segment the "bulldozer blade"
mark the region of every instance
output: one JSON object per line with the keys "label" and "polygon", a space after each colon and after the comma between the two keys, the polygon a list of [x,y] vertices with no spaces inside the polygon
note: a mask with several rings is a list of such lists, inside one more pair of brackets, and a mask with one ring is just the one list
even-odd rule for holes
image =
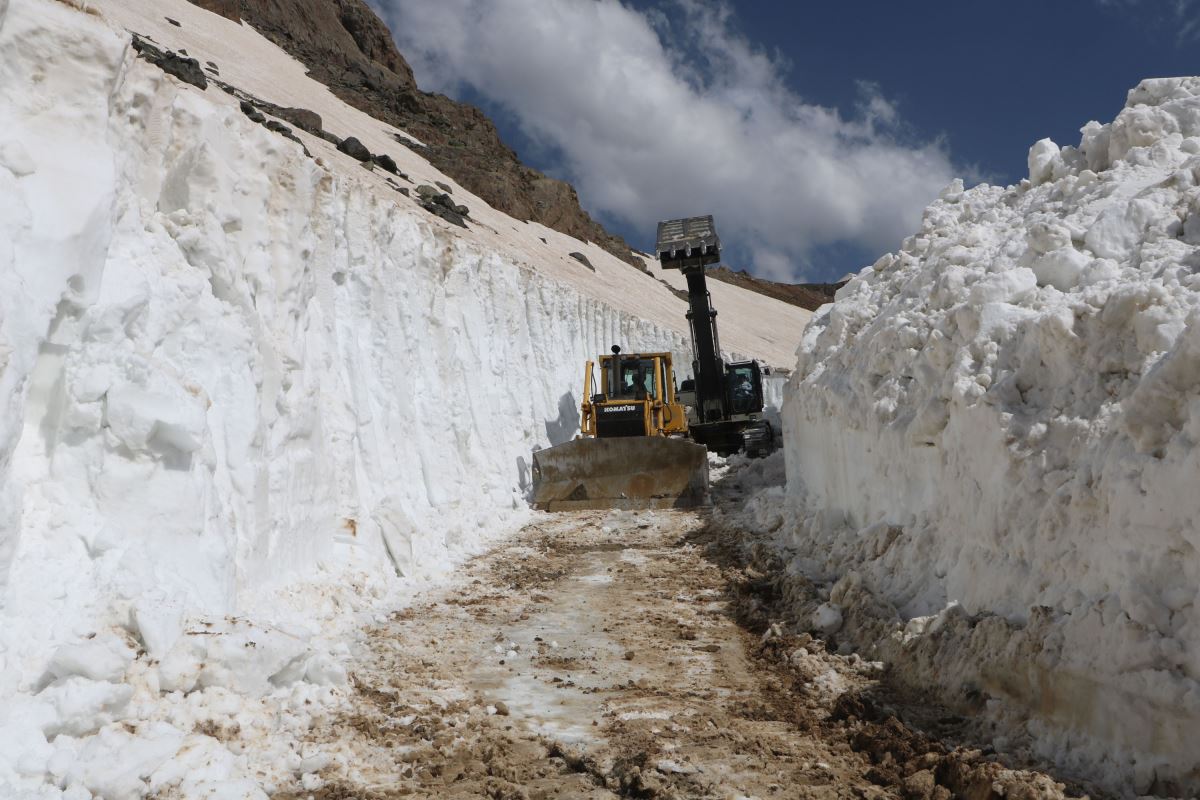
{"label": "bulldozer blade", "polygon": [[594,509],[664,509],[693,507],[708,504],[709,477],[706,447],[687,440],[661,437],[579,438],[533,454],[533,505],[540,510],[555,511]]}

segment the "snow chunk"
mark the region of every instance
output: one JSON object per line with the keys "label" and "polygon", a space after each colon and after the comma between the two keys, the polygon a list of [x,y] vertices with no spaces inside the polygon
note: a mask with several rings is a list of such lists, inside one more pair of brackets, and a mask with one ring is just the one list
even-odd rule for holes
{"label": "snow chunk", "polygon": [[135,734],[117,726],[106,728],[97,735],[84,741],[64,775],[66,782],[80,784],[96,795],[115,800],[144,797],[146,781],[161,766],[169,762],[179,749],[184,739],[183,733],[167,723],[151,723],[144,726]]}
{"label": "snow chunk", "polygon": [[198,398],[189,396],[181,390],[170,392],[152,392],[131,384],[120,382],[108,389],[105,418],[109,428],[130,450],[143,451],[156,444],[189,453],[199,448],[206,426],[205,410]]}
{"label": "snow chunk", "polygon": [[[311,651],[308,646],[309,635],[303,631],[266,628],[247,621],[232,619],[213,622],[196,620],[166,655],[159,666],[159,680],[163,690],[188,692],[196,688],[223,687],[248,696],[261,696],[275,687],[303,680],[308,670]],[[320,662],[312,665],[313,673],[325,682],[337,681],[337,668],[331,664]]]}
{"label": "snow chunk", "polygon": [[991,274],[971,286],[968,298],[972,305],[981,305],[989,303],[1006,303],[1018,301],[1029,292],[1036,289],[1038,281],[1036,274],[1028,268],[1021,267]]}
{"label": "snow chunk", "polygon": [[171,649],[183,633],[185,612],[183,602],[165,597],[162,592],[154,592],[142,597],[134,606],[133,615],[136,631],[150,656],[156,659],[162,659]]}
{"label": "snow chunk", "polygon": [[1076,286],[1092,259],[1072,246],[1066,246],[1042,255],[1030,266],[1037,279],[1038,285],[1055,287],[1061,291],[1067,291]]}
{"label": "snow chunk", "polygon": [[817,607],[812,613],[811,622],[813,629],[818,630],[827,635],[832,635],[841,629],[843,622],[843,616],[841,608],[837,604],[826,602]]}
{"label": "snow chunk", "polygon": [[0,142],[0,167],[7,168],[15,177],[22,177],[33,174],[36,170],[36,165],[29,153],[20,142],[12,140]]}
{"label": "snow chunk", "polygon": [[55,678],[82,677],[92,681],[120,681],[133,660],[134,651],[116,635],[106,633],[97,635],[90,639],[59,647],[51,658],[46,671]]}
{"label": "snow chunk", "polygon": [[1029,179],[1032,185],[1037,186],[1050,180],[1053,174],[1055,165],[1061,162],[1061,151],[1058,145],[1048,138],[1044,138],[1033,145],[1030,149],[1028,156]]}
{"label": "snow chunk", "polygon": [[90,680],[79,677],[72,677],[58,682],[39,693],[38,697],[52,704],[56,712],[56,719],[44,727],[45,734],[51,738],[59,734],[81,737],[95,732],[114,721],[120,719],[133,694],[133,689],[130,685]]}

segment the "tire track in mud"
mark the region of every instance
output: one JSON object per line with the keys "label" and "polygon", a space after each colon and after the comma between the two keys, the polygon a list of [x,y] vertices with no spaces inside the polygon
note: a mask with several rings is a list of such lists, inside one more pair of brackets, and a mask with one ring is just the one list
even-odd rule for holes
{"label": "tire track in mud", "polygon": [[952,747],[906,727],[875,693],[882,666],[826,651],[824,643],[787,625],[771,575],[743,559],[736,533],[710,525],[708,514],[692,512],[585,512],[542,516],[510,540],[466,565],[455,584],[368,632],[368,651],[353,668],[354,693],[347,711],[313,730],[307,746],[325,766],[280,798],[385,800],[398,797],[469,798],[754,797],[1063,798],[1063,786],[1040,774],[1007,769],[976,750]]}

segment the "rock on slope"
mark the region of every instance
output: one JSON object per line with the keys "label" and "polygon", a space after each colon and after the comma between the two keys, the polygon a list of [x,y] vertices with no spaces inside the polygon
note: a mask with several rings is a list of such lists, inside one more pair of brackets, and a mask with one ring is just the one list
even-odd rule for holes
{"label": "rock on slope", "polygon": [[785,408],[789,492],[808,516],[789,524],[794,543],[810,554],[809,568],[841,579],[832,591],[916,685],[932,678],[960,696],[1022,721],[1037,747],[1067,765],[1128,791],[1169,793],[1200,788],[1200,757],[1193,743],[1200,721],[1200,317],[1200,78],[1147,80],[1129,93],[1127,106],[1111,124],[1088,123],[1078,148],[1040,141],[1029,152],[1030,179],[1014,187],[951,187],[927,210],[920,231],[851,281],[807,330]]}
{"label": "rock on slope", "polygon": [[396,48],[387,27],[362,0],[193,0],[196,4],[234,20],[243,20],[302,62],[314,79],[329,87],[339,98],[376,118],[396,125],[424,145],[420,153],[435,166],[493,207],[521,220],[532,220],[573,237],[592,242],[629,263],[635,264],[628,243],[606,231],[581,208],[574,187],[522,165],[514,152],[502,142],[492,122],[479,109],[441,95],[419,91],[410,67]]}

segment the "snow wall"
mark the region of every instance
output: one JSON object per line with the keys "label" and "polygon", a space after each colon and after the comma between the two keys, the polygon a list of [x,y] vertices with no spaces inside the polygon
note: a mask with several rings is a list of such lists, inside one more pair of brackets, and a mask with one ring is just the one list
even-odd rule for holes
{"label": "snow wall", "polygon": [[1111,124],[1088,123],[1077,148],[1040,140],[1029,152],[1030,179],[1010,188],[950,186],[926,212],[919,232],[844,286],[807,329],[784,408],[788,493],[801,511],[786,531],[812,571],[840,578],[832,595],[906,678],[918,686],[933,680],[965,703],[985,704],[998,717],[1017,721],[1043,756],[1125,791],[1193,792],[1200,788],[1200,607],[1200,274],[1200,78],[1147,80],[1130,92],[1126,107]]}
{"label": "snow wall", "polygon": [[[156,679],[164,690],[233,681],[199,654],[173,658],[186,619],[255,612],[269,620],[273,605],[258,599],[314,576],[351,569],[421,578],[522,519],[530,450],[571,438],[577,430],[582,363],[614,342],[686,353],[681,336],[616,311],[491,253],[478,250],[353,178],[325,170],[291,143],[134,58],[127,36],[61,2],[0,1],[0,554],[0,697],[39,690],[50,680],[89,673],[79,660],[132,657],[119,643],[73,655],[65,650],[115,623],[164,665]],[[295,652],[289,650],[248,670],[272,676]],[[21,769],[32,776],[45,761],[44,741]],[[119,680],[119,664],[99,677]]]}

